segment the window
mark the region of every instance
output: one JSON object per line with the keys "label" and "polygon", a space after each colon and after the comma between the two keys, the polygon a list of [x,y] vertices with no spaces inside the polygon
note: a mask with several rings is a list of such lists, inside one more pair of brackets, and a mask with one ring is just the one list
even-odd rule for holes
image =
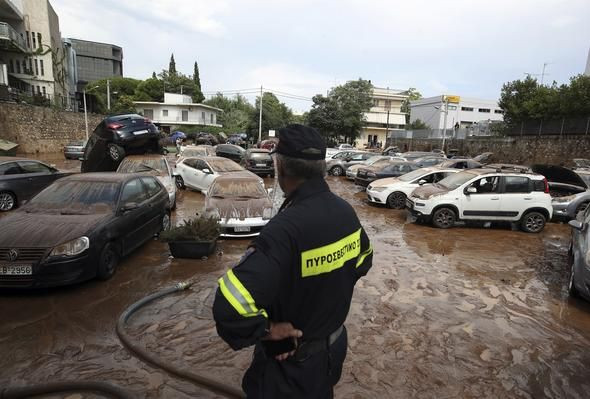
{"label": "window", "polygon": [[212,112],[210,115],[210,123],[213,124],[215,123],[214,119],[214,115]]}
{"label": "window", "polygon": [[477,191],[477,194],[484,194],[497,193],[499,189],[499,176],[493,176],[491,177],[486,177],[478,180],[471,184],[471,187],[475,187]]}
{"label": "window", "polygon": [[490,109],[486,108],[480,108],[479,107],[478,112],[483,113],[490,113]]}
{"label": "window", "polygon": [[26,37],[27,47],[31,48],[29,47],[31,47],[30,41],[30,38],[29,31],[24,32],[26,33]]}
{"label": "window", "polygon": [[153,115],[154,115],[153,109],[144,109],[143,111],[143,115],[147,118],[151,120],[153,120],[154,119]]}
{"label": "window", "polygon": [[37,46],[36,45],[36,37],[34,32],[31,32],[31,35],[32,47],[34,50]]}
{"label": "window", "polygon": [[201,118],[203,122],[204,123],[205,123],[206,117],[205,112],[202,112],[201,114]]}
{"label": "window", "polygon": [[28,73],[31,74],[32,74],[33,70],[32,64],[32,60],[30,57],[28,60]]}
{"label": "window", "polygon": [[463,111],[471,112],[475,109],[472,107],[461,107],[462,112]]}
{"label": "window", "polygon": [[41,95],[41,90],[40,86],[37,86],[37,94],[40,95]]}
{"label": "window", "polygon": [[126,184],[123,190],[121,198],[121,204],[136,203],[140,203],[144,201],[147,197],[145,190],[139,179],[134,179]]}
{"label": "window", "polygon": [[10,73],[14,73],[14,64],[12,59],[10,59],[9,62],[9,71]]}
{"label": "window", "polygon": [[188,121],[188,110],[182,110],[182,121]]}
{"label": "window", "polygon": [[26,72],[26,60],[22,60],[22,73],[25,74]]}
{"label": "window", "polygon": [[154,178],[149,177],[148,177],[141,178],[147,189],[147,192],[149,197],[153,197],[157,195],[161,190],[161,186],[160,185]]}
{"label": "window", "polygon": [[9,175],[20,174],[21,172],[20,168],[19,167],[16,162],[9,162],[0,165],[0,175]]}
{"label": "window", "polygon": [[21,161],[23,162],[18,162],[19,165],[23,171],[23,173],[47,173],[45,174],[51,173],[51,169],[45,165],[38,162],[30,161]]}
{"label": "window", "polygon": [[360,161],[366,159],[362,156],[364,156],[364,154],[358,154],[354,155],[351,159],[353,161]]}
{"label": "window", "polygon": [[195,168],[199,170],[207,169],[211,169],[210,168],[207,164],[207,163],[202,160],[197,160],[196,165],[195,163]]}
{"label": "window", "polygon": [[38,42],[38,46],[41,47],[42,43],[42,37],[41,33],[38,32],[37,34]]}
{"label": "window", "polygon": [[38,60],[36,59],[34,60],[35,70],[35,75],[39,75]]}
{"label": "window", "polygon": [[448,110],[457,110],[457,106],[453,105],[448,105]]}
{"label": "window", "polygon": [[168,115],[168,110],[164,109],[163,111],[162,109],[162,115],[163,117],[167,117]]}
{"label": "window", "polygon": [[504,111],[502,110],[496,109],[498,110],[494,110],[494,113],[497,114],[504,114]]}
{"label": "window", "polygon": [[42,87],[43,96],[46,97],[47,93],[46,92],[46,88],[47,87],[43,86]]}
{"label": "window", "polygon": [[44,76],[44,65],[43,60],[39,60],[40,66],[41,77],[42,76]]}
{"label": "window", "polygon": [[16,60],[15,64],[16,66],[16,73],[21,73],[21,65],[20,61]]}
{"label": "window", "polygon": [[505,179],[505,193],[530,193],[529,183],[529,179],[526,177],[507,176],[503,179]]}

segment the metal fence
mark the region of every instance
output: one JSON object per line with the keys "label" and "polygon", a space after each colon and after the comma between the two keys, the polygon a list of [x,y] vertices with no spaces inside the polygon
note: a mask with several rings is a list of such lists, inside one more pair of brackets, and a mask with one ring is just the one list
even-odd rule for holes
{"label": "metal fence", "polygon": [[3,96],[2,100],[12,102],[23,104],[28,104],[32,105],[50,107],[61,110],[72,111],[77,111],[76,98],[69,98],[59,95],[53,95],[46,93],[33,92],[20,90],[14,87],[9,86],[5,94],[6,98]]}
{"label": "metal fence", "polygon": [[564,136],[565,135],[590,135],[590,116],[587,117],[571,118],[565,118],[554,120],[533,120],[525,121],[508,126],[504,129],[503,134],[509,136],[531,136],[554,135]]}
{"label": "metal fence", "polygon": [[469,137],[482,136],[490,136],[492,135],[490,131],[483,131],[471,128],[462,128],[458,129],[431,129],[409,130],[397,130],[389,132],[388,139],[444,139],[457,139],[462,140]]}

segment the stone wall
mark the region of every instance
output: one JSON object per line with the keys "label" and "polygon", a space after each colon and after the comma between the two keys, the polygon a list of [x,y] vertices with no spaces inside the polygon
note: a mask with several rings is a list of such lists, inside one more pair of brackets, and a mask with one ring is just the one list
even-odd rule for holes
{"label": "stone wall", "polygon": [[[0,138],[8,140],[19,144],[18,153],[53,153],[62,151],[64,145],[73,140],[80,139],[86,139],[84,113],[61,111],[46,107],[8,103],[0,103]],[[89,134],[105,116],[92,114],[88,113]]]}
{"label": "stone wall", "polygon": [[[464,155],[474,156],[484,152],[494,152],[493,162],[498,162],[530,165],[537,163],[558,164],[570,165],[573,158],[590,158],[590,136],[565,136],[561,138],[557,136],[525,137],[516,138],[482,137],[476,137],[463,140],[446,140],[445,150],[455,148],[459,150],[459,154]],[[388,139],[388,145],[396,145],[403,151],[429,151],[433,149],[441,149],[442,139]]]}

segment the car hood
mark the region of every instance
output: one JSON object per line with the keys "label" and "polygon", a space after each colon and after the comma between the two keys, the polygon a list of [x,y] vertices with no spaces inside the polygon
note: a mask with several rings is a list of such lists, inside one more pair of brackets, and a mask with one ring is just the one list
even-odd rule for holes
{"label": "car hood", "polygon": [[[205,213],[218,215],[221,220],[234,219],[238,219],[242,220],[248,218],[257,218],[265,216],[270,217],[270,213],[272,212],[272,204],[269,198],[221,198],[207,197],[205,205]],[[265,212],[265,208],[270,210]]]}
{"label": "car hood", "polygon": [[439,184],[426,184],[417,188],[412,192],[412,196],[425,200],[430,198],[436,195],[440,195],[445,194],[449,192],[449,190]]}
{"label": "car hood", "polygon": [[112,217],[112,213],[106,213],[86,215],[70,215],[27,213],[23,210],[19,210],[14,212],[7,216],[2,218],[2,233],[0,236],[0,247],[19,247],[50,248],[80,237],[84,235],[95,226],[104,220]]}
{"label": "car hood", "polygon": [[550,165],[539,164],[531,166],[531,170],[534,172],[544,176],[550,182],[555,183],[559,183],[577,186],[587,188],[587,186],[581,177],[576,173],[570,169],[563,167],[555,165]]}
{"label": "car hood", "polygon": [[216,172],[217,174],[225,176],[228,175],[239,177],[250,177],[255,176],[255,177],[260,179],[261,180],[258,176],[251,172],[246,170],[244,170],[242,171],[222,172]]}
{"label": "car hood", "polygon": [[387,178],[379,179],[370,184],[374,187],[384,187],[392,185],[394,183],[399,182],[399,178],[397,177],[391,177]]}

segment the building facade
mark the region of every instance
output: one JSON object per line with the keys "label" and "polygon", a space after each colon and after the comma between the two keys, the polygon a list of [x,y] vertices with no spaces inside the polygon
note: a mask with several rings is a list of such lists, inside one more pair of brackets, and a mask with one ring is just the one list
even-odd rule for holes
{"label": "building facade", "polygon": [[[503,121],[503,112],[499,107],[497,101],[446,95],[442,95],[413,101],[410,104],[410,121],[413,122],[419,119],[433,130],[471,128],[476,123],[487,122]],[[445,125],[445,109],[448,104],[448,112]],[[448,103],[444,100],[448,98]]]}
{"label": "building facade", "polygon": [[32,96],[34,103],[40,101],[48,101],[59,106],[68,107],[70,102],[66,86],[67,72],[59,25],[59,19],[48,0],[0,0],[0,64],[5,65],[6,73],[5,80],[8,84],[8,91],[12,96],[19,95]]}
{"label": "building facade", "polygon": [[355,145],[359,148],[377,147],[380,143],[383,147],[386,141],[388,132],[405,129],[406,120],[406,114],[401,111],[402,104],[408,97],[406,91],[386,88],[382,88],[374,87],[372,95],[373,101],[373,105],[369,111],[365,113],[366,123],[366,127],[361,130],[361,134]]}
{"label": "building facade", "polygon": [[217,117],[218,113],[223,112],[221,109],[198,103],[193,103],[191,96],[182,94],[164,93],[164,103],[156,102],[150,102],[140,101],[134,102],[137,112],[152,120],[156,124],[160,125],[161,129],[169,133],[170,131],[183,126],[193,126],[198,125],[222,127],[217,122]]}
{"label": "building facade", "polygon": [[70,38],[63,40],[71,45],[72,54],[75,58],[75,63],[77,78],[77,91],[81,93],[87,83],[97,80],[123,76],[123,51],[121,47],[111,44],[102,43]]}

